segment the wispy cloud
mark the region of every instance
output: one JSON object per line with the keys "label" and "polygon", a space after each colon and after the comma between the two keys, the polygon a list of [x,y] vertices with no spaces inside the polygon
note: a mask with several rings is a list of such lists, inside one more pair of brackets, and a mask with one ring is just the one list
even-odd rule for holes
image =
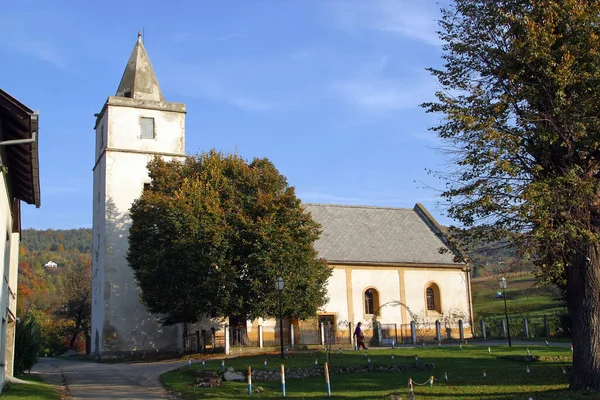
{"label": "wispy cloud", "polygon": [[333,1],[331,9],[335,24],[341,29],[353,32],[365,29],[389,33],[421,41],[431,45],[440,45],[441,43],[436,33],[437,27],[436,19],[439,18],[439,5],[437,1],[427,0],[422,1],[406,0],[372,0],[368,1],[356,0]]}
{"label": "wispy cloud", "polygon": [[32,55],[40,59],[48,62],[60,68],[65,69],[66,65],[65,59],[61,56],[55,47],[49,43],[37,41],[26,41],[17,45],[16,43],[9,43],[9,46],[13,49],[23,53]]}
{"label": "wispy cloud", "polygon": [[[32,24],[37,25],[33,20],[39,17],[35,14],[24,13],[8,13],[0,16],[0,47],[4,47],[17,52],[30,55],[52,64],[64,70],[67,65],[64,56],[61,55],[56,46],[47,40],[41,40],[37,37],[34,32],[24,28]],[[52,18],[52,16],[44,16],[47,18]]]}
{"label": "wispy cloud", "polygon": [[255,112],[266,112],[276,107],[273,103],[255,96],[248,94],[234,84],[232,80],[228,80],[218,74],[205,72],[201,67],[187,64],[177,64],[170,67],[171,71],[167,76],[177,77],[170,82],[171,89],[183,95],[194,98],[199,98],[210,99],[222,102],[243,110]]}
{"label": "wispy cloud", "polygon": [[[400,194],[394,193],[373,193],[378,197],[344,196],[330,193],[310,192],[298,192],[298,197],[303,201],[309,203],[343,204],[352,205],[364,205],[398,207],[411,207],[416,201],[412,198],[408,197],[404,193]],[[439,197],[429,197],[425,199],[421,198],[417,201],[434,201],[439,200]]]}
{"label": "wispy cloud", "polygon": [[365,62],[357,67],[357,72],[351,76],[337,80],[331,83],[329,89],[345,101],[363,110],[384,112],[404,109],[415,108],[432,97],[436,87],[434,81],[425,72],[405,71],[400,76],[396,70],[394,74],[387,74],[386,69],[389,62],[389,57],[381,57],[380,59],[370,62]]}
{"label": "wispy cloud", "polygon": [[228,33],[220,35],[208,36],[202,35],[189,31],[179,31],[181,32],[176,32],[171,35],[171,40],[174,42],[211,42],[226,41],[235,39],[240,38],[245,36],[243,33],[237,32]]}
{"label": "wispy cloud", "polygon": [[346,101],[364,109],[384,111],[393,110],[397,110],[416,107],[419,103],[419,94],[397,82],[390,80],[379,79],[371,80],[362,80],[360,79],[335,82],[331,85],[331,89]]}

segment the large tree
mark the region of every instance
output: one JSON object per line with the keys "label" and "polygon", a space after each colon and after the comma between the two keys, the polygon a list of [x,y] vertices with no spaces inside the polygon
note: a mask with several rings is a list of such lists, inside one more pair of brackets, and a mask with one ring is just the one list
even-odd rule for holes
{"label": "large tree", "polygon": [[192,323],[206,317],[233,317],[247,319],[279,315],[278,294],[275,289],[275,281],[278,276],[284,277],[283,307],[285,316],[303,318],[313,316],[326,300],[326,282],[331,272],[325,261],[318,259],[313,244],[320,234],[320,228],[303,209],[293,189],[268,159],[258,159],[248,162],[236,155],[226,155],[212,151],[178,161],[167,162],[157,158],[148,164],[152,184],[132,206],[128,259],[142,291],[141,299],[151,313],[161,314],[166,325],[184,322]]}
{"label": "large tree", "polygon": [[600,2],[592,0],[456,0],[442,13],[440,35],[444,43],[444,66],[431,69],[441,86],[436,101],[425,105],[428,111],[443,114],[444,118],[433,128],[448,146],[457,166],[449,173],[439,175],[446,179],[445,198],[450,201],[449,214],[467,227],[482,227],[469,232],[494,240],[511,231],[515,245],[532,254],[542,274],[552,281],[566,280],[568,308],[573,321],[574,361],[571,378],[571,389],[600,391]]}

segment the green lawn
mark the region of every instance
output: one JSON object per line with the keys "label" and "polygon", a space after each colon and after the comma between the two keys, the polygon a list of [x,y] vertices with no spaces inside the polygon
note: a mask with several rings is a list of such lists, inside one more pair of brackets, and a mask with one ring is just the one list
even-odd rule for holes
{"label": "green lawn", "polygon": [[[436,378],[432,387],[427,384],[415,387],[415,394],[418,399],[527,399],[570,399],[579,398],[584,394],[567,392],[568,378],[563,375],[562,368],[571,365],[571,354],[568,347],[530,347],[531,354],[542,357],[540,361],[528,362],[502,358],[506,356],[524,356],[528,350],[524,347],[492,347],[490,354],[486,346],[463,345],[462,350],[457,346],[439,348],[431,346],[425,348],[373,350],[368,353],[372,365],[390,365],[394,354],[395,363],[414,363],[414,356],[418,355],[420,363],[435,363],[435,371],[387,372],[374,372],[358,374],[331,375],[332,397],[340,399],[390,399],[393,394],[408,399],[408,381],[411,377],[417,384],[425,384],[432,375]],[[220,387],[207,389],[193,387],[197,370],[204,369],[200,363],[161,375],[161,379],[169,390],[181,394],[186,399],[232,399],[247,398],[247,384],[224,382]],[[327,398],[324,377],[303,379],[286,379],[286,397],[301,399],[306,398],[316,399]],[[313,367],[316,357],[320,366],[325,360],[325,353],[293,354],[285,361],[286,368],[297,367]],[[331,366],[367,365],[367,356],[361,352],[348,351],[341,354],[332,354]],[[263,369],[264,356],[248,356],[225,360],[225,366],[244,372],[249,367]],[[251,395],[257,398],[281,398],[281,383],[277,381],[265,382],[253,382],[254,389],[258,386],[264,389],[263,393]],[[269,368],[278,370],[282,360],[276,355],[268,355],[267,359]],[[221,360],[208,360],[205,368],[221,371]],[[444,372],[448,373],[448,383],[443,380]],[[587,394],[585,399],[600,398]],[[529,365],[531,374],[525,373]],[[488,377],[482,377],[485,369]]]}
{"label": "green lawn", "polygon": [[[507,308],[509,314],[515,316],[521,316],[538,317],[559,315],[566,312],[564,303],[557,298],[557,291],[551,286],[543,286],[537,285],[537,280],[532,274],[515,277],[509,277],[508,282],[508,289],[506,290]],[[494,297],[499,290],[497,278],[477,278],[472,281],[473,305],[476,320],[487,317],[504,315],[504,299]]]}
{"label": "green lawn", "polygon": [[38,400],[45,400],[60,399],[59,395],[52,386],[43,382],[38,375],[26,375],[19,378],[32,382],[29,384],[23,384],[7,383],[0,397],[4,400],[15,400],[19,399]]}

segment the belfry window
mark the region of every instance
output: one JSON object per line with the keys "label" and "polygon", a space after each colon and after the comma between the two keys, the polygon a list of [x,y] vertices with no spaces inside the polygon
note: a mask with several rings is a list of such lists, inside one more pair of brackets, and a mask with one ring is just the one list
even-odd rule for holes
{"label": "belfry window", "polygon": [[372,288],[368,288],[364,293],[364,309],[366,315],[378,313],[379,303],[379,295],[377,290]]}
{"label": "belfry window", "polygon": [[142,117],[141,119],[140,117],[141,133],[141,138],[144,139],[154,139],[155,137],[154,124],[154,118],[146,118]]}

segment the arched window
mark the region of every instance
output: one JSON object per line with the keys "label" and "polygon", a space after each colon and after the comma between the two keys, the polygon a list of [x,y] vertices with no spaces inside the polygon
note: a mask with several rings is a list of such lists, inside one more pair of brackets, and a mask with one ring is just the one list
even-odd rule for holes
{"label": "arched window", "polygon": [[368,288],[364,293],[365,314],[374,314],[378,311],[379,305],[379,295],[377,290],[372,288]]}
{"label": "arched window", "polygon": [[428,314],[437,313],[441,313],[441,300],[439,286],[435,283],[431,282],[426,285],[425,290],[426,311]]}
{"label": "arched window", "polygon": [[427,304],[427,310],[435,310],[435,297],[433,289],[430,287],[429,286],[426,290]]}

